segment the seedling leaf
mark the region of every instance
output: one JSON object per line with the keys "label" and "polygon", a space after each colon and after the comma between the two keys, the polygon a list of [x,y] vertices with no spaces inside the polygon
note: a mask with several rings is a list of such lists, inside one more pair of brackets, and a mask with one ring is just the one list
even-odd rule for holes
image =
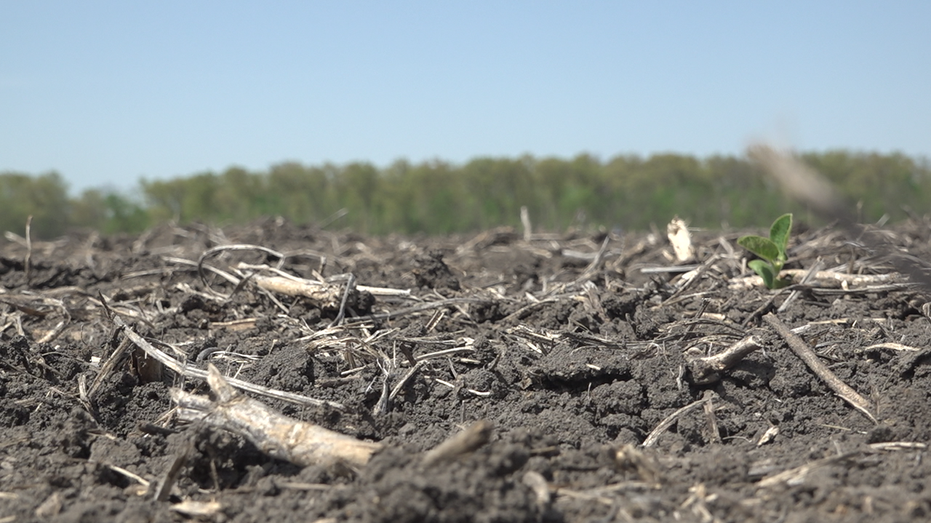
{"label": "seedling leaf", "polygon": [[737,243],[741,246],[767,261],[774,261],[779,257],[780,253],[778,246],[770,239],[758,236],[743,236],[738,239]]}
{"label": "seedling leaf", "polygon": [[757,259],[748,262],[748,266],[758,274],[763,280],[767,288],[772,289],[774,288],[775,278],[771,265],[765,261]]}
{"label": "seedling leaf", "polygon": [[740,237],[736,242],[741,246],[757,255],[760,259],[749,261],[748,266],[758,274],[763,280],[768,289],[775,289],[784,287],[791,282],[777,277],[788,259],[786,251],[792,226],[792,214],[788,213],[781,216],[774,221],[770,229],[770,239],[753,235]]}
{"label": "seedling leaf", "polygon": [[781,216],[774,221],[770,230],[770,239],[778,248],[781,260],[787,260],[786,251],[791,230],[793,217],[790,212]]}

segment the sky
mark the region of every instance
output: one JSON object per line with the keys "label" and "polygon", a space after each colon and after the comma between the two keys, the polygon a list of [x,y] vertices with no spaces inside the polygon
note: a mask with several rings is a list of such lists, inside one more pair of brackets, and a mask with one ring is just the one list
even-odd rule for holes
{"label": "sky", "polygon": [[584,152],[606,160],[618,154],[682,153],[703,157],[715,154],[741,155],[749,143],[762,140],[803,151],[842,149],[931,157],[931,2],[917,1],[534,1],[181,1],[135,2],[0,0],[0,172],[61,173],[73,193],[92,187],[131,190],[141,178],[164,179],[239,166],[258,171],[289,160],[311,165],[367,161],[384,167],[401,158],[416,162],[439,159],[459,164],[480,156],[572,157]]}

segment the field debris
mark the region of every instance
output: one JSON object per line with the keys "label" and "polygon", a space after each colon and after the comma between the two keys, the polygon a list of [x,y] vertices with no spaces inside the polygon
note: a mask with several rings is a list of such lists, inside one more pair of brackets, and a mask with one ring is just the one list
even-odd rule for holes
{"label": "field debris", "polygon": [[433,449],[427,452],[423,457],[423,466],[431,466],[446,463],[454,460],[463,455],[468,454],[488,443],[492,435],[493,425],[487,421],[481,420],[474,423],[462,431],[454,435]]}
{"label": "field debris", "polygon": [[276,412],[260,402],[238,393],[220,373],[213,364],[208,364],[207,382],[217,399],[191,394],[175,387],[171,392],[172,400],[178,405],[177,418],[184,422],[200,422],[229,431],[244,437],[266,454],[301,466],[320,465],[331,467],[346,465],[353,469],[364,466],[373,454],[382,448],[381,444],[363,441],[331,431],[310,423],[295,420]]}
{"label": "field debris", "polygon": [[691,235],[685,222],[677,216],[667,225],[667,236],[670,243],[672,245],[675,256],[675,261],[679,263],[686,263],[693,260],[694,256],[694,251],[691,241]]}
{"label": "field debris", "polygon": [[[121,328],[124,335],[150,358],[182,377],[193,377],[203,379],[208,379],[208,373],[204,370],[178,360],[160,350],[139,335],[122,320],[118,315],[114,314],[111,318],[114,324]],[[284,391],[279,391],[234,378],[228,378],[227,382],[233,386],[258,394],[303,405],[316,406],[325,406],[336,409],[344,409],[343,405],[337,402],[326,401],[310,398]]]}
{"label": "field debris", "polygon": [[931,386],[931,303],[895,258],[931,259],[931,221],[920,219],[875,233],[895,248],[894,257],[854,238],[841,226],[794,229],[784,269],[794,283],[773,292],[756,282],[736,241],[745,231],[688,230],[691,259],[678,261],[660,228],[647,235],[595,229],[545,233],[526,212],[524,229],[503,228],[470,236],[381,238],[269,220],[223,230],[197,224],[161,226],[137,238],[69,237],[50,243],[14,238],[0,253],[0,519],[136,520],[141,511],[154,520],[307,521],[502,521],[829,520],[833,519],[922,520],[931,512],[926,484],[931,483],[931,411],[925,393]]}
{"label": "field debris", "polygon": [[818,357],[799,336],[794,333],[776,316],[772,314],[768,314],[762,318],[767,324],[774,328],[779,335],[783,337],[795,354],[820,378],[845,401],[861,412],[873,422],[877,424],[877,419],[871,411],[873,407],[870,401],[863,397],[836,376]]}
{"label": "field debris", "polygon": [[702,385],[712,383],[720,379],[720,374],[734,366],[751,353],[761,348],[759,341],[754,336],[747,336],[720,353],[710,356],[704,356],[700,349],[688,349],[685,354],[694,383]]}

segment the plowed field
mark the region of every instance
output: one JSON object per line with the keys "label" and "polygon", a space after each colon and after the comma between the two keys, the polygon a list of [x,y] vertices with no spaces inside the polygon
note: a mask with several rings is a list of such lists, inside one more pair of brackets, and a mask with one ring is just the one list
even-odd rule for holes
{"label": "plowed field", "polygon": [[[873,252],[838,230],[795,228],[786,268],[798,284],[771,292],[746,267],[747,252],[736,245],[737,232],[694,232],[692,259],[678,262],[665,235],[571,233],[525,237],[507,228],[464,237],[362,237],[271,221],[229,229],[162,226],[135,238],[79,235],[29,245],[15,236],[0,247],[0,521],[486,521],[924,521],[931,517],[931,464],[926,458],[931,435],[931,325],[921,289],[896,273],[887,252]],[[376,450],[356,464],[337,458],[282,459],[272,434],[251,434],[224,421],[218,408],[248,396],[291,420],[349,435]],[[931,225],[914,221],[883,232],[891,245],[924,260],[931,251]],[[845,398],[786,341],[792,336],[860,400]],[[758,347],[724,368],[703,373],[711,358],[744,340]],[[210,364],[240,390],[233,401],[218,397],[202,379]],[[424,454],[463,431],[475,431],[475,441],[438,459]],[[179,412],[173,389],[195,394],[207,404],[199,414]]]}

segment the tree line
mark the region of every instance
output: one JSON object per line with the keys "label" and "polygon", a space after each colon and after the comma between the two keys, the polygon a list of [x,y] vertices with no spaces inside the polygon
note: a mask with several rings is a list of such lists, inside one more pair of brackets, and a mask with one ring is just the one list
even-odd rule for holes
{"label": "tree line", "polygon": [[[520,207],[527,206],[536,230],[599,227],[641,230],[668,222],[675,214],[698,227],[766,227],[776,215],[794,211],[801,220],[816,222],[805,209],[786,199],[755,163],[743,157],[713,156],[701,159],[681,154],[623,155],[604,161],[584,153],[571,159],[523,157],[513,158],[477,158],[461,165],[433,160],[415,164],[402,159],[382,168],[363,162],[309,166],[286,162],[258,172],[232,167],[220,173],[206,172],[164,180],[141,180],[133,194],[95,188],[70,197],[65,180],[56,172],[35,175],[13,172],[0,173],[0,230],[22,232],[27,216],[32,215],[32,234],[48,239],[75,229],[93,229],[106,233],[133,233],[166,221],[231,225],[269,216],[282,216],[296,223],[351,229],[365,234],[406,233],[442,234],[477,231],[503,225],[519,225]],[[802,160],[829,178],[859,209],[862,222],[874,221],[885,215],[896,221],[911,212],[924,213],[931,203],[931,166],[927,160],[894,154],[833,151],[801,154]]]}

